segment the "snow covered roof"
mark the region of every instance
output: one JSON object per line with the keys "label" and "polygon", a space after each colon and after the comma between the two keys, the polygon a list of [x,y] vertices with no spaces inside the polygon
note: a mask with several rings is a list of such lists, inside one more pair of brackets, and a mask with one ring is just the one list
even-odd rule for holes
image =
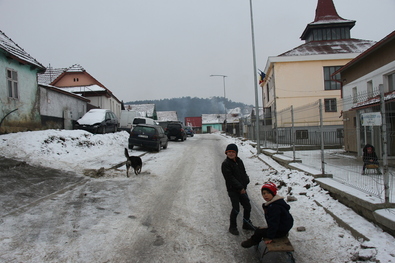
{"label": "snow covered roof", "polygon": [[79,99],[83,101],[90,102],[90,100],[77,94],[71,92],[67,90],[50,85],[41,83],[39,83],[39,86],[44,88],[52,90],[56,92],[64,94],[69,96],[72,97]]}
{"label": "snow covered roof", "polygon": [[39,73],[38,76],[38,82],[44,84],[49,84],[51,83],[66,70],[68,69],[66,68],[53,68],[49,66],[44,73]]}
{"label": "snow covered roof", "polygon": [[129,108],[134,111],[139,112],[141,116],[152,117],[154,116],[155,106],[155,104],[125,104],[125,108],[126,106]]}
{"label": "snow covered roof", "polygon": [[92,92],[105,91],[106,89],[102,87],[95,84],[94,85],[84,86],[66,87],[61,87],[61,89],[71,92],[75,93],[82,92]]}
{"label": "snow covered roof", "polygon": [[9,56],[23,64],[29,64],[34,66],[40,69],[40,71],[44,71],[45,67],[35,59],[23,49],[16,44],[12,39],[7,36],[0,29],[0,50],[4,50],[6,54],[6,56]]}
{"label": "snow covered roof", "polygon": [[82,66],[78,64],[75,64],[70,67],[66,69],[66,72],[84,72],[86,71]]}
{"label": "snow covered roof", "polygon": [[[352,110],[363,108],[375,106],[379,105],[380,101],[380,95],[378,95],[374,97],[367,100],[363,102],[358,103],[351,107]],[[395,91],[393,91],[386,93],[384,96],[384,100],[385,102],[394,101],[395,99]]]}
{"label": "snow covered roof", "polygon": [[225,119],[225,114],[202,114],[202,124],[208,124],[223,123]]}
{"label": "snow covered roof", "polygon": [[174,121],[178,121],[177,111],[158,111],[157,114],[157,121],[160,122]]}
{"label": "snow covered roof", "polygon": [[369,40],[353,39],[347,39],[345,40],[340,40],[318,41],[314,41],[308,42],[297,47],[293,49],[279,55],[279,57],[288,56],[300,56],[311,55],[334,54],[359,53],[362,53],[377,42]]}

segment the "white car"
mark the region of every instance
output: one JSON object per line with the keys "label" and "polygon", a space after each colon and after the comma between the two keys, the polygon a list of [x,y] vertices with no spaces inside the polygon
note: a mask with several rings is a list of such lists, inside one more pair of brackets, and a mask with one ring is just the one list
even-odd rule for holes
{"label": "white car", "polygon": [[92,109],[86,113],[83,117],[76,121],[75,129],[80,129],[88,131],[92,133],[100,133],[102,134],[112,132],[117,132],[119,124],[117,116],[110,110],[104,109]]}

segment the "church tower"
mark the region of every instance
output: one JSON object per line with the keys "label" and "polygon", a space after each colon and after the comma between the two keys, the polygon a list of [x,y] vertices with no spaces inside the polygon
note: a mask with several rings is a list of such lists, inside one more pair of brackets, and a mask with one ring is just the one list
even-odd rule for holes
{"label": "church tower", "polygon": [[350,20],[344,19],[339,16],[332,0],[318,0],[315,17],[314,21],[308,24],[305,29],[300,38],[306,41],[306,43],[311,41],[340,40],[351,39],[350,31],[355,24],[355,20]]}

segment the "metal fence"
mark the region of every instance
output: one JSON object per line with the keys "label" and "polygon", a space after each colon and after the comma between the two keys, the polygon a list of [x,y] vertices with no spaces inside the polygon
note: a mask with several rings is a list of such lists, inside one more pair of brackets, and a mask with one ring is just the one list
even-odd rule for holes
{"label": "metal fence", "polygon": [[[395,122],[395,102],[382,91],[376,89],[369,92],[354,94],[350,97],[336,100],[336,105],[340,110],[343,106],[344,111],[333,111],[333,101],[319,101],[298,107],[291,106],[278,112],[273,112],[270,117],[266,116],[261,123],[260,132],[260,145],[265,148],[280,150],[291,157],[302,160],[304,164],[315,167],[320,166],[322,173],[333,174],[333,179],[353,187],[368,194],[379,198],[385,202],[395,202],[394,180],[395,152]],[[362,156],[362,147],[368,143],[375,146],[379,159],[379,166],[380,174],[375,170],[369,171],[366,176],[361,174],[363,165]],[[363,117],[370,113],[382,117],[382,124],[376,126],[363,123]],[[245,135],[248,139],[256,140],[254,122],[247,126]]]}

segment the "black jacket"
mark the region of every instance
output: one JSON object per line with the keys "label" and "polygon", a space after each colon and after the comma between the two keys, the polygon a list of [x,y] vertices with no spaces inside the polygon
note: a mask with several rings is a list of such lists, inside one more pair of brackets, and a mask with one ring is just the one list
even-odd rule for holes
{"label": "black jacket", "polygon": [[239,157],[236,157],[236,162],[228,158],[226,158],[223,162],[221,166],[222,173],[226,182],[227,191],[240,192],[243,188],[246,189],[250,181],[249,177],[246,172],[245,167],[242,161]]}
{"label": "black jacket", "polygon": [[272,201],[263,204],[262,206],[265,212],[265,217],[268,227],[267,232],[267,236],[270,240],[276,237],[284,236],[289,232],[293,225],[294,220],[292,216],[289,211],[291,207],[286,203],[282,197],[276,195]]}
{"label": "black jacket", "polygon": [[[371,159],[373,162],[377,162],[378,160],[378,158],[375,152],[375,150],[374,146],[370,144],[366,144],[363,149],[363,162],[365,163],[369,163]],[[372,152],[370,154],[367,152],[367,148],[370,147],[372,148]]]}

